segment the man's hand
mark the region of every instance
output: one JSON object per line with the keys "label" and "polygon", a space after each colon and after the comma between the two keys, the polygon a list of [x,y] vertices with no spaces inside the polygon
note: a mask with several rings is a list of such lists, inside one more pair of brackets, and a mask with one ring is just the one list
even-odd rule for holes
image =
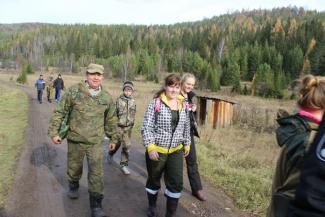
{"label": "man's hand", "polygon": [[159,159],[159,155],[157,151],[155,150],[151,150],[153,151],[148,152],[149,157],[151,160],[158,161]]}
{"label": "man's hand", "polygon": [[60,136],[55,136],[51,138],[53,143],[56,144],[61,144],[62,140]]}
{"label": "man's hand", "polygon": [[112,144],[108,144],[108,150],[111,151],[115,150],[116,144],[110,143]]}
{"label": "man's hand", "polygon": [[191,150],[184,150],[184,157],[187,157],[189,155],[190,151]]}

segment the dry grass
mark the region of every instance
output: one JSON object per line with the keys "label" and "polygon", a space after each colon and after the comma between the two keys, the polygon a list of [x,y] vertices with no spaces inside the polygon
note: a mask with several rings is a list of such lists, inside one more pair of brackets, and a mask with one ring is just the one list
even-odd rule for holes
{"label": "dry grass", "polygon": [[221,128],[216,130],[201,128],[201,139],[197,141],[197,148],[198,160],[201,172],[210,182],[225,189],[228,194],[233,197],[240,208],[251,212],[260,215],[264,214],[269,202],[272,179],[275,164],[278,152],[274,135],[267,133],[258,133],[255,131],[246,130],[235,126],[228,128]]}
{"label": "dry grass", "polygon": [[25,129],[27,124],[27,119],[28,103],[27,96],[21,92],[11,89],[4,87],[0,87],[0,155],[0,169],[1,173],[0,180],[0,208],[2,208],[6,201],[12,184],[15,176],[16,167],[19,157]]}
{"label": "dry grass", "polygon": [[[254,112],[242,117],[241,122],[250,121],[250,124],[246,124],[238,123],[234,126],[230,128],[214,130],[201,127],[201,139],[197,141],[197,151],[200,170],[201,174],[208,180],[216,186],[222,187],[230,195],[234,198],[240,208],[251,212],[260,215],[264,214],[270,198],[270,194],[273,172],[279,149],[276,144],[274,132],[256,131],[256,129],[260,128],[261,120],[267,120],[275,126],[274,118],[277,109],[281,108],[289,111],[293,111],[295,106],[293,101],[282,101],[271,99],[263,99],[255,97],[243,96],[231,96],[233,100],[239,102],[244,113],[244,108],[254,111],[253,107],[262,113]],[[134,94],[137,104],[137,108],[136,123],[133,134],[136,141],[141,144],[140,128],[142,123],[144,112],[155,91],[159,89],[159,85],[143,81],[135,81],[135,86],[136,90]],[[106,79],[103,86],[112,94],[114,98],[121,94],[121,81]],[[82,80],[84,76],[66,75],[62,75],[67,87]],[[28,75],[28,83],[32,87],[38,75]],[[0,74],[0,79],[9,80],[12,75],[8,75]],[[269,116],[261,117],[266,112]]]}

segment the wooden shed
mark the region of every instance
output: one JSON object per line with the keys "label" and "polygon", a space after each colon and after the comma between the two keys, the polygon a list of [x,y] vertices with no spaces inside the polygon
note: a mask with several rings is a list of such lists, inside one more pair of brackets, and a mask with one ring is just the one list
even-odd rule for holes
{"label": "wooden shed", "polygon": [[198,103],[197,113],[196,116],[198,123],[198,124],[202,125],[211,126],[212,128],[225,127],[232,125],[233,121],[234,110],[234,106],[235,102],[228,99],[216,96],[203,96],[197,95]]}

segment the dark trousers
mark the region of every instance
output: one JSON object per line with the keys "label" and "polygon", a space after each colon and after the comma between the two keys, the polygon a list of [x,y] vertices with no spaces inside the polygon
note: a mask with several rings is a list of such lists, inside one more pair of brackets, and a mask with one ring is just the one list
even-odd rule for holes
{"label": "dark trousers", "polygon": [[37,97],[39,102],[41,103],[42,101],[43,90],[37,90]]}
{"label": "dark trousers", "polygon": [[163,172],[164,174],[164,179],[167,191],[176,194],[176,196],[169,196],[179,198],[183,187],[183,151],[179,150],[170,154],[163,154],[159,153],[160,159],[159,161],[154,161],[149,158],[148,153],[146,153],[146,162],[148,177],[146,184],[146,188],[151,190],[153,192],[158,192],[161,186],[160,182]]}
{"label": "dark trousers", "polygon": [[198,167],[196,153],[196,151],[194,137],[192,134],[191,139],[191,143],[190,152],[188,156],[186,158],[187,171],[192,193],[196,193],[197,191],[202,190],[202,186],[199,172],[198,171]]}

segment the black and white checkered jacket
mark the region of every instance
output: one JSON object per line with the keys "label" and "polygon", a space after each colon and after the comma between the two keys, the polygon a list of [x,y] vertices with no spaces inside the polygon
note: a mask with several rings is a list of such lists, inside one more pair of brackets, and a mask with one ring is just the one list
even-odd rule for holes
{"label": "black and white checkered jacket", "polygon": [[[173,134],[172,129],[171,123],[172,119],[171,109],[167,106],[166,101],[166,96],[162,95],[161,98],[160,108],[159,111],[155,111],[154,106],[155,108],[156,99],[151,100],[147,108],[144,118],[143,125],[141,131],[143,139],[144,145],[146,147],[153,144],[161,148],[167,149],[174,148],[180,145],[186,146],[190,144],[191,140],[190,135],[190,124],[189,113],[185,105],[184,107],[182,97],[179,98],[179,105],[182,105],[180,109],[179,118],[178,124]],[[155,118],[155,112],[158,113]]]}

